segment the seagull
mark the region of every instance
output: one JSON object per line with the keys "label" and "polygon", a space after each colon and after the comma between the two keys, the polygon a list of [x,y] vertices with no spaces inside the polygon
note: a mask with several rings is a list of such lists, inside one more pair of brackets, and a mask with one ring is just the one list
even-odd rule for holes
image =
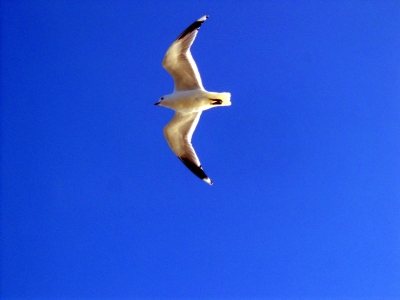
{"label": "seagull", "polygon": [[208,16],[207,14],[193,23],[182,32],[169,48],[166,53],[163,60],[162,65],[170,74],[174,80],[174,93],[163,96],[154,105],[166,107],[174,110],[175,114],[171,121],[164,128],[164,134],[170,148],[186,166],[193,173],[208,184],[213,185],[212,181],[205,173],[202,167],[199,159],[192,145],[191,140],[195,129],[199,121],[202,111],[219,106],[231,106],[230,98],[231,94],[227,92],[219,93],[206,91],[203,87],[200,75],[198,69],[189,49],[196,38],[199,29],[203,22],[207,20]]}

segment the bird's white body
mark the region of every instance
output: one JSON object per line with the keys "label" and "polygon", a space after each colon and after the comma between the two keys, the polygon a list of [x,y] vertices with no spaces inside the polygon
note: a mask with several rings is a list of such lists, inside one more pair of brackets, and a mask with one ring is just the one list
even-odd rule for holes
{"label": "bird's white body", "polygon": [[210,92],[206,91],[203,87],[200,75],[195,62],[190,52],[190,48],[202,23],[209,17],[204,16],[193,23],[184,31],[181,34],[169,48],[163,60],[163,66],[171,75],[174,79],[175,84],[173,93],[162,97],[155,105],[166,107],[172,109],[176,112],[172,120],[164,127],[164,134],[171,149],[186,166],[197,176],[209,184],[213,184],[211,180],[205,173],[191,143],[193,133],[199,121],[202,111],[218,106],[227,106],[231,105],[230,99],[231,95],[226,92],[222,93]]}
{"label": "bird's white body", "polygon": [[177,91],[171,94],[164,96],[163,102],[162,100],[159,105],[181,112],[197,112],[206,110],[217,106],[210,103],[214,101],[209,99],[219,99],[223,102],[218,106],[227,106],[231,105],[230,98],[230,93],[223,93],[209,92],[202,89],[197,89],[195,90]]}

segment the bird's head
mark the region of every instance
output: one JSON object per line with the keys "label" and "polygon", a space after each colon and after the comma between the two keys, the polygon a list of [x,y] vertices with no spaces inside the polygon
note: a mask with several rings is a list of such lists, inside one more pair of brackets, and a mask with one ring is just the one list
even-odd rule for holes
{"label": "bird's head", "polygon": [[167,96],[164,96],[160,98],[158,102],[153,105],[159,106],[162,106],[162,102],[166,100],[167,98]]}

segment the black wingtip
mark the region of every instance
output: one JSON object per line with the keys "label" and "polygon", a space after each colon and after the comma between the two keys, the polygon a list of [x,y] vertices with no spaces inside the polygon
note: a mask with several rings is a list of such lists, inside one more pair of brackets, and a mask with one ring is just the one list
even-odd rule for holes
{"label": "black wingtip", "polygon": [[210,178],[206,175],[202,167],[197,165],[187,158],[185,157],[178,157],[185,165],[185,166],[197,176],[204,181],[211,185],[213,185],[213,183]]}
{"label": "black wingtip", "polygon": [[183,38],[187,35],[195,30],[200,28],[201,24],[208,19],[208,17],[210,16],[206,15],[204,16],[193,23],[186,29],[181,33],[177,39],[178,40],[182,39]]}

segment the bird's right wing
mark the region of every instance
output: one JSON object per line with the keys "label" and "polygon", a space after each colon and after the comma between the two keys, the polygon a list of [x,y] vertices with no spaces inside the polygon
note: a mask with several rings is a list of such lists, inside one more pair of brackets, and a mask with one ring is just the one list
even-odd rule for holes
{"label": "bird's right wing", "polygon": [[188,113],[180,112],[176,112],[173,118],[164,128],[164,134],[169,145],[172,150],[185,165],[197,176],[211,185],[213,184],[212,182],[205,173],[201,165],[197,155],[191,143],[192,136],[201,116],[201,111],[199,112],[192,112]]}

